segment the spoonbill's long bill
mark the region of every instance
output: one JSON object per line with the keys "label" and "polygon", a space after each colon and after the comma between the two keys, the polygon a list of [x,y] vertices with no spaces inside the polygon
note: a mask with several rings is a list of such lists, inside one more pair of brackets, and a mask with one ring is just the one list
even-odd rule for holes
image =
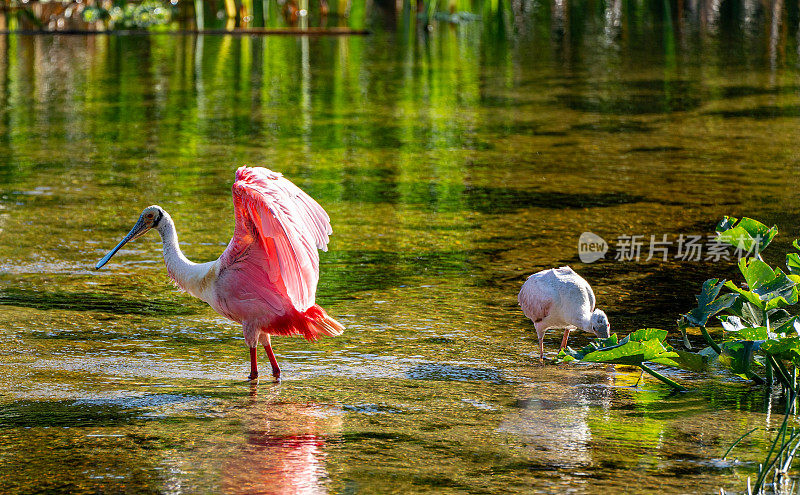
{"label": "spoonbill's long bill", "polygon": [[575,328],[592,333],[599,337],[605,338],[609,336],[610,327],[606,314],[601,310],[595,308],[595,296],[589,283],[569,267],[544,270],[530,275],[519,292],[518,301],[525,315],[533,321],[539,341],[540,359],[543,362],[545,332],[551,328],[565,328],[560,350],[566,347],[570,330]]}
{"label": "spoonbill's long bill", "polygon": [[226,249],[216,261],[196,264],[188,260],[180,250],[175,226],[169,214],[159,206],[150,206],[144,209],[135,225],[119,244],[96,264],[96,269],[101,268],[126,243],[144,235],[149,229],[157,229],[163,244],[163,255],[169,276],[184,290],[206,302],[222,316],[242,324],[245,341],[250,349],[250,380],[258,377],[256,349],[260,341],[268,355],[275,378],[279,378],[280,370],[271,346],[270,335],[301,335],[312,342],[320,335],[339,336],[345,328],[314,303],[319,274],[319,249],[326,250],[331,229],[329,216],[317,202],[281,174],[261,167],[241,167],[236,172],[233,193],[235,220],[234,234]]}

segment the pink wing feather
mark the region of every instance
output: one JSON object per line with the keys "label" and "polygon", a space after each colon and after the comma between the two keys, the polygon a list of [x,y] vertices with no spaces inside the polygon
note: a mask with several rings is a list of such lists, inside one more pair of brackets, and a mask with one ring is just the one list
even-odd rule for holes
{"label": "pink wing feather", "polygon": [[279,290],[283,289],[295,308],[302,312],[314,305],[316,288],[319,276],[319,258],[318,249],[326,250],[332,231],[328,215],[316,201],[279,173],[260,167],[241,167],[237,170],[232,190],[236,221],[233,239],[221,257],[222,269],[237,262],[240,256],[246,255],[249,246],[256,241],[266,255],[262,268],[271,283]]}

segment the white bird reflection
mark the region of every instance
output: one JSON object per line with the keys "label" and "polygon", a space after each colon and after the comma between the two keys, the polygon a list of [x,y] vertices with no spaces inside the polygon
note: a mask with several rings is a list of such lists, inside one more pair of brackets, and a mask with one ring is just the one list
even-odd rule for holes
{"label": "white bird reflection", "polygon": [[613,374],[607,374],[602,377],[598,376],[597,383],[578,383],[564,375],[562,383],[542,383],[528,384],[519,391],[518,403],[520,407],[515,413],[506,416],[499,427],[499,431],[513,435],[521,440],[527,448],[534,452],[541,452],[542,460],[551,466],[571,468],[590,465],[593,461],[591,448],[592,434],[589,424],[590,413],[596,418],[599,410],[607,410],[611,407],[610,386],[613,382]]}

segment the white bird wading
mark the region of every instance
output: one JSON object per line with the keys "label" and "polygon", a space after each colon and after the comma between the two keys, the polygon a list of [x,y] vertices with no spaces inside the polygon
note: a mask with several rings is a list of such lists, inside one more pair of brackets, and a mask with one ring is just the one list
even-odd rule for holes
{"label": "white bird wading", "polygon": [[566,346],[570,330],[575,328],[592,333],[599,337],[605,338],[609,336],[610,327],[606,314],[595,307],[595,295],[589,283],[569,267],[569,266],[544,270],[530,275],[519,292],[518,300],[524,314],[533,321],[539,341],[540,359],[543,363],[545,331],[552,328],[565,328],[560,350]]}

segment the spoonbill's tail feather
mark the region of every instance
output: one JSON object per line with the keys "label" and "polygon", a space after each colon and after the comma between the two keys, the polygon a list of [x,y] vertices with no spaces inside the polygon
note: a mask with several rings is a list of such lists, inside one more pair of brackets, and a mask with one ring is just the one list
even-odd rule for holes
{"label": "spoonbill's tail feather", "polygon": [[307,310],[303,312],[294,310],[291,315],[285,315],[272,322],[268,328],[264,328],[263,331],[269,334],[278,335],[302,335],[306,340],[313,341],[317,340],[321,335],[332,336],[336,336],[341,335],[345,327],[333,318],[328,315],[323,308],[315,304]]}
{"label": "spoonbill's tail feather", "polygon": [[333,318],[328,315],[323,308],[316,304],[304,313],[308,326],[317,334],[321,334],[329,336],[337,336],[342,334],[345,327]]}

